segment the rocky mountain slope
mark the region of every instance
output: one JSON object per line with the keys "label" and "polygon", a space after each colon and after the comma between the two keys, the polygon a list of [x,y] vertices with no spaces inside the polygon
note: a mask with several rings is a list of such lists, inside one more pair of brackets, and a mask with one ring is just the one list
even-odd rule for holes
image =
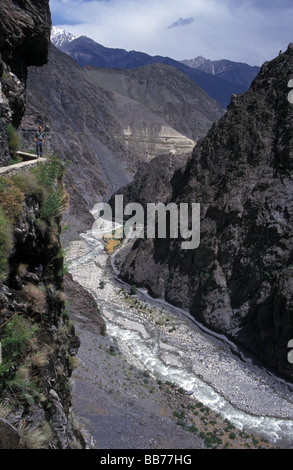
{"label": "rocky mountain slope", "polygon": [[[71,412],[71,400],[70,379],[74,364],[74,358],[80,343],[73,326],[69,321],[63,275],[64,271],[63,250],[60,242],[61,226],[61,213],[68,200],[64,185],[64,165],[54,157],[46,164],[41,164],[32,171],[22,171],[9,177],[1,177],[0,182],[0,332],[1,350],[0,373],[0,449],[82,448],[87,446]],[[0,69],[1,73],[0,132],[0,166],[11,160],[7,131],[9,126],[15,131],[22,119],[25,108],[27,67],[45,65],[48,55],[51,21],[48,1],[32,0],[17,1],[3,0],[0,4]],[[73,296],[67,282],[68,298]]]}
{"label": "rocky mountain slope", "polygon": [[[107,199],[119,188],[130,182],[140,164],[162,154],[173,153],[191,152],[197,139],[204,136],[214,121],[224,114],[222,108],[193,82],[175,68],[156,63],[142,69],[124,70],[99,69],[92,67],[81,67],[70,57],[52,46],[50,50],[48,64],[41,68],[30,67],[28,78],[26,114],[22,123],[23,149],[34,148],[33,136],[37,125],[42,123],[46,132],[46,153],[56,153],[65,161],[69,161],[67,185],[71,200],[69,217],[75,226],[79,224],[78,230],[89,228],[92,221],[88,211],[96,202]],[[190,119],[188,123],[185,118],[188,112]]]}
{"label": "rocky mountain slope", "polygon": [[[207,136],[199,142],[185,168],[176,171],[160,202],[196,202],[201,204],[201,239],[199,247],[193,250],[181,250],[181,239],[138,239],[123,264],[121,274],[129,283],[145,286],[156,296],[162,296],[169,302],[189,310],[196,319],[213,329],[227,335],[254,354],[269,367],[292,380],[293,376],[292,368],[287,359],[287,343],[293,336],[293,289],[292,274],[293,234],[292,230],[293,214],[292,158],[293,154],[293,109],[287,98],[287,82],[292,77],[293,63],[293,45],[290,44],[287,51],[270,62],[265,62],[248,92],[233,97],[226,115],[213,125]],[[148,200],[156,198],[150,173]],[[132,184],[128,192],[131,198]],[[127,198],[127,188],[123,188]]]}
{"label": "rocky mountain slope", "polygon": [[230,101],[231,94],[236,94],[247,90],[247,87],[240,83],[234,82],[190,67],[181,62],[168,57],[156,56],[151,56],[145,53],[136,51],[128,51],[121,49],[104,47],[86,36],[82,36],[72,41],[63,43],[60,49],[75,59],[81,66],[90,65],[97,67],[101,67],[125,69],[134,68],[155,63],[161,63],[172,66],[177,68],[196,83],[214,99],[220,103],[223,108],[226,108]]}
{"label": "rocky mountain slope", "polygon": [[[119,115],[125,134],[127,129],[134,135],[133,126],[139,127],[136,136],[143,135],[143,129],[147,124],[150,112],[154,114],[165,123],[166,138],[171,129],[168,131],[167,126],[172,128],[183,136],[195,141],[205,136],[212,123],[223,115],[224,111],[215,100],[214,100],[197,85],[176,68],[160,63],[155,63],[137,68],[127,69],[116,69],[87,67],[83,68],[86,78],[94,84],[113,93],[119,99],[122,94],[123,106],[123,113]],[[133,112],[128,113],[125,109],[128,101],[132,106],[134,101],[140,104],[134,108],[139,109],[143,116]],[[151,129],[145,132],[150,133],[155,138],[159,138]],[[180,143],[173,149],[180,152]],[[149,153],[148,149],[144,149],[145,154]],[[190,144],[182,142],[182,146]],[[163,144],[166,148],[166,139]],[[127,108],[131,111],[129,103]],[[188,115],[188,120],[183,118]],[[150,125],[152,120],[150,116]]]}
{"label": "rocky mountain slope", "polygon": [[259,71],[261,67],[255,66],[251,66],[247,64],[243,63],[226,60],[213,60],[207,59],[201,56],[196,57],[196,58],[188,60],[184,60],[181,62],[189,67],[223,78],[228,81],[238,83],[245,86],[248,89]]}

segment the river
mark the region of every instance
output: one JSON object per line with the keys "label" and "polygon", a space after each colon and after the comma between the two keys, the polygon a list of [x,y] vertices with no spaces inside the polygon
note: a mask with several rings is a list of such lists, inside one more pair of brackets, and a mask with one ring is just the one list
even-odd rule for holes
{"label": "river", "polygon": [[[107,334],[115,339],[121,351],[129,363],[140,369],[146,370],[157,378],[175,383],[197,400],[219,413],[222,417],[227,419],[238,428],[256,434],[281,447],[293,449],[293,401],[290,384],[276,377],[247,358],[241,356],[237,348],[224,337],[216,335],[192,321],[187,312],[175,308],[162,301],[151,299],[143,289],[138,290],[136,303],[126,292],[127,286],[119,283],[109,255],[105,251],[100,232],[89,231],[80,235],[80,239],[71,243],[67,255],[69,270],[75,280],[92,294],[97,302],[107,326]],[[104,282],[104,288],[100,289],[100,281]]]}

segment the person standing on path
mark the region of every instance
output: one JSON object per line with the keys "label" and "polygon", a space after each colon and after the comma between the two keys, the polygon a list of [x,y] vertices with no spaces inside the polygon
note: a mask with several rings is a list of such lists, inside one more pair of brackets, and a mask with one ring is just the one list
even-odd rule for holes
{"label": "person standing on path", "polygon": [[45,138],[43,128],[42,130],[42,126],[39,126],[37,131],[35,135],[36,146],[36,150],[37,156],[38,158],[43,156],[43,146]]}

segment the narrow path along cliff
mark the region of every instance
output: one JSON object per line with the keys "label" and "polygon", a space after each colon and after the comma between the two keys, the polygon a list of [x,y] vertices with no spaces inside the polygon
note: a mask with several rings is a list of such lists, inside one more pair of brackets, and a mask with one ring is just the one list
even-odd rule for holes
{"label": "narrow path along cliff", "polygon": [[[202,331],[193,327],[187,319],[168,311],[167,305],[148,303],[128,294],[116,283],[109,256],[105,250],[101,235],[91,231],[81,235],[80,240],[71,243],[67,257],[72,278],[92,294],[106,323],[107,334],[104,338],[95,333],[94,322],[84,323],[82,317],[74,319],[81,342],[79,356],[81,363],[75,372],[73,397],[77,414],[84,418],[84,423],[90,430],[99,448],[199,448],[205,445],[199,435],[203,438],[213,432],[223,445],[235,447],[246,447],[244,433],[251,433],[269,441],[269,446],[293,448],[293,402],[290,385],[276,378],[250,361],[246,362],[231,353],[231,348],[229,344],[205,335]],[[194,413],[196,424],[191,424],[190,413],[198,406],[208,407],[213,415],[213,422],[217,421],[216,430],[210,431],[207,415],[201,419]],[[163,384],[173,384],[172,398],[170,402],[170,387],[168,394],[161,393],[160,400],[156,394],[157,386],[161,389]],[[223,430],[225,418],[233,427],[233,436],[220,437]],[[187,426],[196,428],[198,433],[186,433]],[[176,433],[170,431],[170,421],[175,425]],[[198,428],[198,422],[205,424],[203,429]],[[126,413],[120,413],[123,405]],[[235,429],[238,434],[235,442]],[[146,433],[149,437],[146,443]]]}
{"label": "narrow path along cliff", "polygon": [[4,166],[0,168],[0,176],[11,176],[13,175],[32,168],[40,164],[41,163],[47,162],[47,158],[43,157],[37,158],[37,156],[32,154],[30,154],[23,152],[17,152],[18,155],[26,158],[26,160],[10,165]]}

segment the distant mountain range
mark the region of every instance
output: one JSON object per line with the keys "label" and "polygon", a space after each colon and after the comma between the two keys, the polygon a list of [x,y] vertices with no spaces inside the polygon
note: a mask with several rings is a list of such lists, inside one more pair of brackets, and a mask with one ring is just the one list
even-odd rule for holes
{"label": "distant mountain range", "polygon": [[213,98],[219,102],[223,108],[226,108],[230,102],[232,94],[238,94],[247,91],[252,81],[259,71],[259,67],[253,67],[249,65],[223,60],[213,62],[203,58],[192,59],[191,61],[177,61],[169,57],[155,56],[151,56],[146,53],[115,48],[107,48],[87,37],[83,36],[76,38],[69,33],[55,28],[52,31],[51,42],[58,48],[72,57],[82,66],[91,65],[97,67],[102,67],[124,69],[130,69],[154,63],[161,63],[176,67],[195,82]]}
{"label": "distant mountain range", "polygon": [[183,60],[182,63],[190,67],[216,76],[225,80],[243,85],[248,89],[251,83],[261,69],[257,66],[251,66],[247,64],[239,62],[235,62],[223,59],[221,60],[216,60],[212,61],[201,56],[196,57],[196,58],[188,60]]}

